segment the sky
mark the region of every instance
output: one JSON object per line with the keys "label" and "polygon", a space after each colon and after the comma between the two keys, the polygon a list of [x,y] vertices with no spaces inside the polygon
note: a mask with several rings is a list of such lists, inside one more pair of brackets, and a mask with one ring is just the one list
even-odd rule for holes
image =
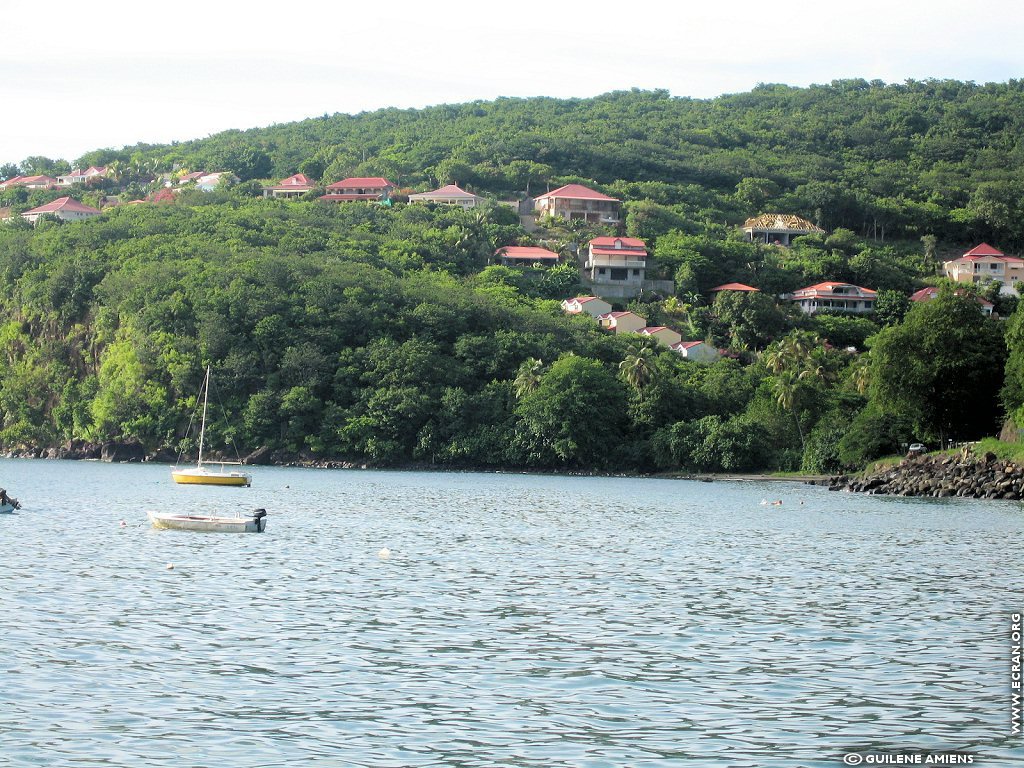
{"label": "sky", "polygon": [[750,90],[761,82],[803,86],[847,78],[879,79],[889,83],[932,78],[999,83],[1024,76],[1023,24],[1016,1],[909,0],[807,1],[575,0],[522,3],[429,3],[422,1],[266,0],[178,0],[172,3],[49,0],[45,4],[0,0],[0,164],[39,155],[73,161],[89,150],[201,138],[228,129],[247,129],[334,113],[356,113],[390,106],[405,108],[508,97],[588,97],[614,90],[663,88],[675,96],[705,98]]}

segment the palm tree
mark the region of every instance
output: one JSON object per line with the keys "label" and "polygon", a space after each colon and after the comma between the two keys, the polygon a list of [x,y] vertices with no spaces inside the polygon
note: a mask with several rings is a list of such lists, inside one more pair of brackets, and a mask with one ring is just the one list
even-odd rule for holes
{"label": "palm tree", "polygon": [[775,376],[773,383],[773,392],[776,397],[776,401],[781,408],[792,413],[801,443],[802,452],[805,447],[805,440],[802,430],[797,406],[800,383],[800,376],[791,370],[783,370]]}
{"label": "palm tree", "polygon": [[540,383],[543,364],[541,360],[536,358],[529,358],[521,364],[518,370],[517,375],[513,383],[513,388],[516,398],[519,399],[536,391]]}
{"label": "palm tree", "polygon": [[869,356],[865,354],[859,357],[853,365],[850,380],[855,390],[861,395],[865,395],[869,389],[871,376],[871,365]]}
{"label": "palm tree", "polygon": [[654,373],[652,362],[654,354],[652,348],[644,346],[638,348],[631,345],[628,350],[626,357],[619,364],[620,377],[640,394],[644,388],[651,380]]}

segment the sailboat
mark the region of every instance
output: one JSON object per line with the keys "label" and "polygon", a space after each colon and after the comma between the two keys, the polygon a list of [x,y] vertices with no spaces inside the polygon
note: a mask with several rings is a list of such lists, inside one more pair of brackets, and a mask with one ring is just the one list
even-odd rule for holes
{"label": "sailboat", "polygon": [[[224,467],[231,465],[241,465],[241,462],[214,461],[204,465],[203,455],[207,414],[210,377],[210,366],[208,366],[202,391],[203,395],[203,412],[200,433],[198,461],[196,466],[183,468],[176,466],[172,467],[171,474],[175,483],[182,484],[190,484],[250,487],[252,479],[250,475],[240,470],[229,470]],[[211,468],[219,465],[219,469]]]}

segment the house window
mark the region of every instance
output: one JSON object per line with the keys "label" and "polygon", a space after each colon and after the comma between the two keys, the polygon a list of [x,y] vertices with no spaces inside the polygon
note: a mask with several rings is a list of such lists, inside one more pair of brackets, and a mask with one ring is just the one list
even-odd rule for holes
{"label": "house window", "polygon": [[611,280],[624,280],[628,279],[628,269],[620,268],[610,268],[610,276]]}
{"label": "house window", "polygon": [[605,275],[605,268],[598,268],[597,274],[602,276]]}
{"label": "house window", "polygon": [[633,276],[639,276],[640,274],[640,270],[638,269],[633,269]]}

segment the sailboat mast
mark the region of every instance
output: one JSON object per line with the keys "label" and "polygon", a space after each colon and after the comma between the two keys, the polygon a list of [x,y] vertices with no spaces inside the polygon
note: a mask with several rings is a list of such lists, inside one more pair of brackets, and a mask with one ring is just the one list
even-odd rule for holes
{"label": "sailboat mast", "polygon": [[204,443],[205,429],[205,425],[207,410],[209,389],[210,367],[208,365],[204,387],[204,406],[201,426],[199,450],[198,461],[198,466],[202,466],[202,459]]}

